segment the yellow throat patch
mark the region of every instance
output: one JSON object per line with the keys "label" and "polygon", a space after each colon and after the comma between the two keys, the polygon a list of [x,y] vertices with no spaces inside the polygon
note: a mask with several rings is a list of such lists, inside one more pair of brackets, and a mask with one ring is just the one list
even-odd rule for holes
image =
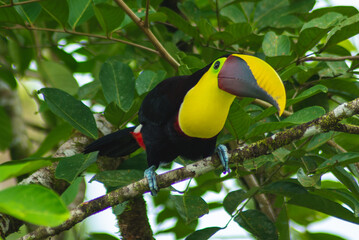
{"label": "yellow throat patch", "polygon": [[235,98],[235,96],[224,91],[218,88],[218,81],[217,77],[226,59],[225,57],[216,60],[195,86],[188,91],[180,108],[178,118],[180,128],[187,136],[199,138],[211,138],[217,135],[222,129],[225,123],[231,105]]}

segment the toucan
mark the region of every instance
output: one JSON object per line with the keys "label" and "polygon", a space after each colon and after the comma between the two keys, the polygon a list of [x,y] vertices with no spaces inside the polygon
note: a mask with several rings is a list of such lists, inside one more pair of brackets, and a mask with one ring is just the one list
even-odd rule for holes
{"label": "toucan", "polygon": [[146,150],[148,167],[145,173],[152,195],[156,195],[159,190],[157,185],[155,171],[160,165],[169,163],[179,156],[191,160],[198,160],[212,155],[217,152],[224,167],[225,172],[229,172],[228,163],[228,158],[225,145],[220,145],[216,150],[216,138],[223,128],[229,112],[230,107],[236,96],[243,97],[257,98],[265,101],[276,107],[280,116],[285,109],[286,97],[285,88],[279,76],[273,68],[263,60],[253,56],[238,54],[231,54],[219,58],[191,75],[175,76],[164,80],[151,90],[144,99],[140,107],[138,115],[139,125],[119,130],[96,140],[84,148],[84,153],[99,151],[99,155],[104,155],[110,157],[118,157],[128,155],[141,147]]}

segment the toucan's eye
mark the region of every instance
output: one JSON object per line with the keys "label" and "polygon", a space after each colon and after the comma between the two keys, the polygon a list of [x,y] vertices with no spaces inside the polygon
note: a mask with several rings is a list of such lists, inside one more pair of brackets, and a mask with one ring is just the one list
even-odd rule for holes
{"label": "toucan's eye", "polygon": [[220,61],[216,61],[214,64],[214,67],[213,65],[214,70],[217,70],[220,66]]}

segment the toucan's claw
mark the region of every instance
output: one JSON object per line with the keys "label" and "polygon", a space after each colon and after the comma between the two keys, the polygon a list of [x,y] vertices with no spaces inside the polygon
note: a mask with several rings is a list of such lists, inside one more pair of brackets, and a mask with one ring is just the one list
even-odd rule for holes
{"label": "toucan's claw", "polygon": [[149,186],[151,193],[152,196],[156,196],[159,190],[157,185],[155,169],[157,168],[154,165],[145,170],[144,175],[145,178],[147,178]]}
{"label": "toucan's claw", "polygon": [[217,153],[222,164],[224,168],[223,174],[224,173],[228,173],[230,172],[229,165],[228,151],[226,146],[221,144],[217,146],[216,152]]}

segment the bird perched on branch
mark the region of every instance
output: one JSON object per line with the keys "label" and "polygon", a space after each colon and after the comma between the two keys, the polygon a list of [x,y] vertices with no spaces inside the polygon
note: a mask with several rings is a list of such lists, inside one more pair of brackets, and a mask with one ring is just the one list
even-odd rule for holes
{"label": "bird perched on branch", "polygon": [[148,168],[145,172],[145,176],[148,180],[152,195],[156,195],[158,189],[155,172],[159,165],[169,163],[179,156],[192,160],[196,160],[210,156],[217,152],[224,167],[225,172],[229,172],[227,151],[224,145],[219,145],[216,150],[216,140],[217,136],[224,126],[230,107],[236,96],[257,98],[268,102],[276,107],[280,115],[284,112],[286,97],[284,86],[280,78],[273,68],[261,59],[252,56],[236,54],[232,54],[219,58],[191,75],[171,77],[161,82],[144,98],[138,114],[139,125],[114,132],[93,142],[85,148],[84,153],[99,151],[99,155],[114,157],[126,156],[141,147],[146,150],[147,156]]}

